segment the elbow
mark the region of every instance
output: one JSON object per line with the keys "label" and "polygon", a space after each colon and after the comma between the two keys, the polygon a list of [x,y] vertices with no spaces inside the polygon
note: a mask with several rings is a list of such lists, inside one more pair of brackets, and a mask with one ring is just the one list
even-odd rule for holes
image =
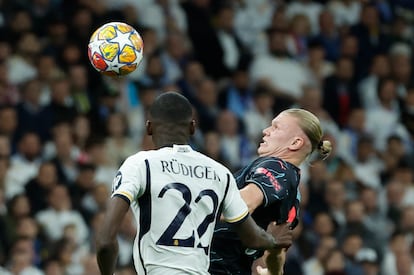
{"label": "elbow", "polygon": [[255,211],[256,207],[256,205],[254,205],[251,203],[247,203],[248,210],[249,214],[251,214]]}
{"label": "elbow", "polygon": [[258,202],[250,199],[244,198],[244,200],[248,209],[249,214],[252,214],[258,206],[260,206],[261,203]]}
{"label": "elbow", "polygon": [[96,249],[98,251],[100,251],[113,248],[115,246],[117,246],[117,242],[116,237],[114,237],[106,236],[102,234],[98,236],[95,241]]}
{"label": "elbow", "polygon": [[118,244],[116,240],[97,240],[96,243],[96,252],[98,256],[98,257],[102,257],[102,255],[106,255],[114,253],[117,254],[118,252]]}

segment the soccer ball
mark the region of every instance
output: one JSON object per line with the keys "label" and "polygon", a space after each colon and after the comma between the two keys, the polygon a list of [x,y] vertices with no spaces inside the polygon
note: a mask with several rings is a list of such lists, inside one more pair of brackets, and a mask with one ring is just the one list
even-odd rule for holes
{"label": "soccer ball", "polygon": [[93,67],[99,72],[105,75],[114,76],[123,76],[135,71],[143,57],[143,51],[144,43],[139,33],[134,28],[127,24],[120,22],[110,22],[99,27],[91,36],[88,46],[88,57]]}

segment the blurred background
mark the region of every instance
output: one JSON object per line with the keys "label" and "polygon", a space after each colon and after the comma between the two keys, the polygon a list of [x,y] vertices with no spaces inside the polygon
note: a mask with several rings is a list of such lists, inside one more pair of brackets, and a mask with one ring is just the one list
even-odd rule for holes
{"label": "blurred background", "polygon": [[[141,150],[153,148],[151,140],[144,132],[147,108],[162,91],[181,91],[194,105],[198,128],[191,145],[235,171],[255,157],[262,130],[284,108],[299,107],[312,111],[320,118],[326,137],[334,144],[334,151],[326,161],[308,162],[302,166],[301,192],[302,198],[301,224],[295,230],[296,242],[288,251],[286,275],[364,274],[414,275],[414,156],[413,147],[414,121],[413,50],[414,0],[331,0],[327,1],[229,0],[0,0],[0,274],[57,275],[98,274],[95,256],[94,236],[102,220],[116,170],[127,156]],[[90,36],[97,27],[111,21],[123,21],[135,27],[144,39],[144,60],[138,69],[128,77],[117,79],[103,77],[92,68],[87,58],[87,45]],[[121,227],[118,274],[135,274],[132,264],[132,243],[137,229],[133,217],[129,214]]]}

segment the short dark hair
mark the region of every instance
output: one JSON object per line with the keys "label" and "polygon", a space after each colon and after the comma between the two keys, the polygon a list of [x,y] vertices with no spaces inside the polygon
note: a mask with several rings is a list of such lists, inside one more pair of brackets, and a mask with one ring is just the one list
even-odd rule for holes
{"label": "short dark hair", "polygon": [[166,92],[157,97],[150,109],[150,115],[151,119],[160,123],[172,123],[189,122],[192,118],[192,107],[190,103],[187,98],[180,94],[176,92]]}
{"label": "short dark hair", "polygon": [[377,87],[377,94],[380,98],[381,95],[380,94],[385,85],[389,82],[393,82],[394,84],[396,83],[395,79],[389,76],[384,76],[386,77],[382,77],[378,80]]}
{"label": "short dark hair", "polygon": [[258,98],[265,96],[265,97],[268,96],[272,97],[273,96],[273,92],[272,92],[271,88],[266,85],[261,84],[257,84],[254,90],[253,91],[253,98],[257,99]]}

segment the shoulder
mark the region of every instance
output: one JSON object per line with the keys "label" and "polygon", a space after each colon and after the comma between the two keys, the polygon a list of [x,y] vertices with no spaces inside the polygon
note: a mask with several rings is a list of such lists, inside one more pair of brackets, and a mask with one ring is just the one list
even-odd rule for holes
{"label": "shoulder", "polygon": [[300,169],[294,165],[282,159],[275,157],[263,157],[265,158],[260,158],[252,165],[251,172],[256,175],[261,174],[265,175],[265,176],[273,178],[274,177],[279,178],[284,177],[282,178],[290,177],[290,175],[300,174]]}
{"label": "shoulder", "polygon": [[253,168],[261,167],[278,168],[285,170],[289,167],[288,163],[282,159],[275,157],[261,157],[263,158],[258,158],[254,163]]}
{"label": "shoulder", "polygon": [[150,158],[154,156],[156,151],[140,151],[126,158],[122,165],[122,166],[129,165],[138,165],[144,162],[145,162],[145,160]]}

